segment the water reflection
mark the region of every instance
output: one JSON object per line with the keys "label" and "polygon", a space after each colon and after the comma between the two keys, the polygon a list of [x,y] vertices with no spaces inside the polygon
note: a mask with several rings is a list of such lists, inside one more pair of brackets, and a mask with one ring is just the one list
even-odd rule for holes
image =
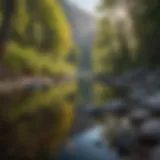
{"label": "water reflection", "polygon": [[93,86],[94,96],[94,104],[99,105],[103,105],[108,101],[113,100],[111,99],[116,99],[118,98],[123,99],[127,98],[128,92],[128,91],[125,87],[121,87],[108,85],[101,83],[95,82]]}
{"label": "water reflection", "polygon": [[16,155],[19,157],[26,155],[26,156],[33,157],[35,153],[41,150],[54,152],[61,143],[63,141],[67,139],[67,134],[71,126],[73,115],[73,110],[75,103],[74,99],[74,95],[76,90],[76,84],[72,83],[68,84],[64,84],[58,85],[48,89],[42,90],[36,90],[16,92],[17,93],[1,94],[0,97],[0,104],[1,108],[0,115],[0,136],[0,140],[1,148],[3,148],[4,158],[5,160],[7,155]]}
{"label": "water reflection", "polygon": [[103,142],[102,135],[104,129],[103,126],[94,126],[94,127],[85,132],[79,134],[75,136],[72,140],[72,146],[71,150],[67,145],[58,156],[58,159],[61,160],[100,160],[104,160],[107,158],[111,160],[116,160],[118,159],[118,155],[112,150],[108,148],[107,144]]}

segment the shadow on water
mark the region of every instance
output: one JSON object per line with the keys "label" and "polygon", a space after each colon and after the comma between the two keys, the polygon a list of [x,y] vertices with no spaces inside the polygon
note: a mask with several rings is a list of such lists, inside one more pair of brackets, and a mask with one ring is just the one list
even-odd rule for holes
{"label": "shadow on water", "polygon": [[34,153],[38,152],[42,150],[49,152],[53,154],[57,149],[60,144],[66,140],[72,123],[73,115],[73,111],[75,103],[74,97],[75,99],[76,84],[72,83],[68,84],[62,84],[48,89],[42,90],[35,90],[19,92],[14,92],[7,94],[0,94],[0,104],[1,108],[0,113],[0,145],[2,153],[4,154],[2,159],[10,159],[6,156],[11,155],[16,155],[16,159],[20,159],[25,156],[34,157]]}

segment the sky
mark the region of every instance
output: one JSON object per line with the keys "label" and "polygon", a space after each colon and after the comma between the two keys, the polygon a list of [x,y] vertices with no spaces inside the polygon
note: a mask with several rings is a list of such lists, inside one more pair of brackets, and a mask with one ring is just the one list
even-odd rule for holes
{"label": "sky", "polygon": [[94,13],[95,8],[99,0],[68,0],[74,3],[78,6],[82,8],[88,12]]}

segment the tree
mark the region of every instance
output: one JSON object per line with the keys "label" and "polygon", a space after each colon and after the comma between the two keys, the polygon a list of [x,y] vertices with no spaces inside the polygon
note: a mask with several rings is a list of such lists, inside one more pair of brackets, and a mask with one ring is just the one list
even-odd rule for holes
{"label": "tree", "polygon": [[[45,0],[47,1],[39,0],[34,1],[30,0],[15,0],[15,9],[12,15],[10,25],[10,32],[7,32],[10,37],[9,41],[6,43],[7,53],[4,57],[3,61],[4,65],[12,71],[16,71],[18,73],[24,73],[27,69],[27,73],[35,74],[39,74],[44,73],[44,70],[46,70],[46,73],[52,74],[56,72],[60,72],[61,70],[62,64],[69,65],[65,58],[72,46],[72,43],[70,27],[61,7],[57,0]],[[5,7],[1,7],[0,13],[2,13]],[[67,73],[67,67],[63,67],[65,68]]]}
{"label": "tree", "polygon": [[112,63],[113,57],[115,56],[114,52],[115,53],[113,49],[115,43],[116,46],[116,42],[114,26],[111,24],[109,20],[104,17],[99,22],[98,28],[97,29],[97,33],[95,37],[95,40],[93,46],[93,53],[94,71],[97,72],[108,72],[112,71],[113,68]]}
{"label": "tree", "polygon": [[[99,12],[101,12],[101,17],[100,17],[97,29],[96,36],[94,44],[93,49],[94,68],[95,74],[99,73],[103,75],[119,73],[121,73],[130,68],[134,67],[135,59],[134,61],[133,54],[132,45],[134,37],[130,34],[128,34],[128,32],[131,28],[130,29],[131,26],[126,24],[130,22],[128,22],[128,14],[127,10],[125,6],[125,1],[123,0],[112,0],[114,1],[106,0],[102,0],[99,8]],[[98,91],[97,96],[99,93],[100,97],[108,97],[109,93],[111,96],[111,91],[105,87],[101,85],[97,86],[95,86],[96,93]],[[116,93],[116,90],[112,92]],[[101,101],[103,101],[103,98],[101,98]]]}
{"label": "tree", "polygon": [[[150,1],[148,0],[134,1],[134,2],[130,0],[128,4],[128,9],[129,7],[130,14],[133,20],[134,26],[136,33],[137,39],[139,44],[138,51],[138,55],[137,60],[138,58],[139,62],[148,67],[155,67],[160,65],[159,60],[160,56],[159,51],[160,53],[160,47],[158,42],[160,41],[160,2],[157,0]],[[134,9],[137,7],[139,9]]]}

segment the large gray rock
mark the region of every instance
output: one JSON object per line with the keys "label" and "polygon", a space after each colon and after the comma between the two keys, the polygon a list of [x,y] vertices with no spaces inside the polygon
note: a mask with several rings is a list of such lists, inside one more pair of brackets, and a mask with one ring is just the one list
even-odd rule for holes
{"label": "large gray rock", "polygon": [[158,142],[155,143],[159,143],[160,141],[160,119],[158,118],[153,118],[155,119],[150,119],[144,122],[145,123],[141,126],[140,131],[140,137],[142,138],[144,137],[148,139],[151,139]]}
{"label": "large gray rock", "polygon": [[129,119],[136,120],[143,120],[143,121],[148,119],[152,116],[151,115],[150,111],[142,108],[137,108],[132,110],[131,109],[131,113],[130,111],[128,118],[129,116]]}
{"label": "large gray rock", "polygon": [[150,160],[160,160],[160,146],[157,147],[152,151],[150,156]]}

